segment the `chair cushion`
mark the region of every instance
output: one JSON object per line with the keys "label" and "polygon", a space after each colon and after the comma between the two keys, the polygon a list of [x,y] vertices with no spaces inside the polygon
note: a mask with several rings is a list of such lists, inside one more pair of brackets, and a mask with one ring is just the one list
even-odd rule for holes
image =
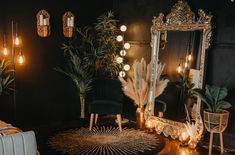
{"label": "chair cushion", "polygon": [[90,113],[105,114],[121,114],[122,112],[122,104],[118,102],[109,100],[94,100],[89,106],[89,111]]}
{"label": "chair cushion", "polygon": [[37,147],[35,135],[33,131],[30,131],[26,132],[22,132],[15,134],[10,135],[0,136],[0,154],[3,155],[36,155],[37,151]]}

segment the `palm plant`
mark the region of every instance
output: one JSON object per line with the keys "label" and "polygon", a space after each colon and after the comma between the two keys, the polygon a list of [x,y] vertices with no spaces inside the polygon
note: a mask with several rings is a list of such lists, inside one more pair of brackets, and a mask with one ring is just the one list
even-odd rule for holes
{"label": "palm plant", "polygon": [[12,78],[11,72],[13,72],[12,68],[11,70],[10,67],[11,63],[10,62],[5,60],[5,59],[1,60],[0,61],[0,95],[2,95],[4,93],[8,93],[9,90],[13,90],[12,84],[14,80],[13,76]]}
{"label": "palm plant", "polygon": [[78,55],[77,54],[70,51],[66,51],[67,63],[67,67],[63,68],[58,68],[60,67],[55,68],[55,70],[61,73],[62,73],[68,77],[72,80],[74,84],[77,89],[78,95],[80,96],[81,110],[81,118],[84,118],[85,116],[85,98],[86,92],[90,90],[91,88],[91,84],[92,80],[91,76],[87,70],[81,66],[81,61]]}

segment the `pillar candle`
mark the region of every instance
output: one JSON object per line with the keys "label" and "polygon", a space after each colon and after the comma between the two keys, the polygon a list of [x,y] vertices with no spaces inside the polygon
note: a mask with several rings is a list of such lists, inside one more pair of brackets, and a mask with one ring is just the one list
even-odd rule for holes
{"label": "pillar candle", "polygon": [[42,26],[43,24],[43,15],[39,15],[39,25]]}
{"label": "pillar candle", "polygon": [[70,17],[70,26],[73,27],[74,27],[74,17]]}
{"label": "pillar candle", "polygon": [[68,16],[67,21],[67,27],[71,26],[70,25],[70,18]]}

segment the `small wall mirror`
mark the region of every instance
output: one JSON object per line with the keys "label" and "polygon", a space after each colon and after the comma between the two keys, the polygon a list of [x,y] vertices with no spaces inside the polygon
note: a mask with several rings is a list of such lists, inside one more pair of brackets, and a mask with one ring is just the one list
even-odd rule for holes
{"label": "small wall mirror", "polygon": [[[165,100],[167,106],[167,110],[165,113],[163,118],[156,116],[155,113],[159,106],[152,94],[149,98],[145,111],[146,120],[151,120],[155,127],[156,132],[160,134],[162,133],[166,136],[169,136],[174,139],[178,138],[181,134],[186,131],[186,120],[187,112],[192,113],[184,110],[186,106],[185,101],[182,97],[182,77],[187,75],[197,88],[203,88],[204,84],[205,75],[206,51],[210,45],[211,33],[211,15],[207,15],[203,10],[198,10],[198,15],[194,15],[186,1],[178,1],[172,8],[170,13],[165,16],[162,12],[158,17],[154,17],[151,29],[151,44],[152,48],[151,63],[151,72],[149,94],[156,91],[156,81],[157,73],[156,69],[158,66],[159,62],[165,63],[165,67],[162,78],[168,78],[170,81],[163,94],[156,99]],[[194,107],[194,112],[193,121],[197,130],[192,138],[194,138],[194,143],[196,143],[200,140],[203,130],[203,124],[200,112],[201,108],[201,100],[197,97],[191,106]]]}

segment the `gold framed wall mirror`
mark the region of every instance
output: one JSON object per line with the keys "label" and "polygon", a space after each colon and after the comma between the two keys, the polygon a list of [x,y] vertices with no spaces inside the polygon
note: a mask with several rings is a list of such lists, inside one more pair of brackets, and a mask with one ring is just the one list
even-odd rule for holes
{"label": "gold framed wall mirror", "polygon": [[[169,136],[174,139],[179,138],[182,133],[192,126],[197,129],[190,135],[190,140],[193,145],[197,144],[200,139],[203,132],[203,123],[200,112],[201,108],[201,101],[198,97],[195,102],[193,123],[186,123],[186,120],[181,121],[163,117],[154,116],[154,110],[158,108],[158,106],[155,102],[155,98],[152,94],[156,91],[156,86],[157,68],[160,62],[165,63],[165,68],[164,72],[172,82],[177,81],[177,77],[182,70],[184,75],[189,75],[189,73],[194,73],[193,83],[195,83],[197,88],[203,88],[204,84],[205,76],[206,52],[210,45],[211,37],[211,21],[212,15],[206,14],[203,10],[199,9],[197,15],[191,11],[190,7],[186,1],[179,1],[171,8],[171,12],[165,16],[162,12],[158,17],[153,17],[153,24],[151,28],[151,46],[152,46],[150,83],[149,88],[149,96],[147,105],[145,111],[145,117],[147,121],[151,121],[157,133],[159,134],[163,133],[167,137]],[[184,65],[184,70],[178,68]],[[184,107],[180,108],[184,110]],[[172,106],[176,106],[176,104]]]}

